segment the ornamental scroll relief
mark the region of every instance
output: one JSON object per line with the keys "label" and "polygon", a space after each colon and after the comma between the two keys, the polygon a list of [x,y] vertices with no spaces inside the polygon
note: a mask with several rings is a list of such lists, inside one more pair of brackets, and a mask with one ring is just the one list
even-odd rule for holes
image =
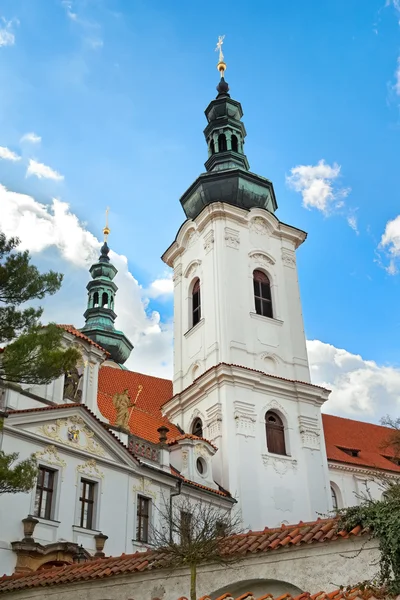
{"label": "ornamental scroll relief", "polygon": [[62,459],[61,459],[55,446],[53,445],[47,445],[42,451],[38,451],[34,454],[35,458],[39,461],[43,461],[50,465],[58,466],[62,468],[66,467],[67,463]]}
{"label": "ornamental scroll relief", "polygon": [[290,457],[282,457],[282,458],[268,454],[262,454],[262,458],[264,466],[267,467],[271,466],[280,477],[284,475],[290,470],[296,473],[298,465],[297,460],[293,459]]}
{"label": "ornamental scroll relief", "polygon": [[65,445],[89,452],[98,456],[105,456],[105,452],[101,445],[94,439],[94,432],[89,429],[83,419],[78,415],[74,415],[66,419],[59,419],[54,422],[46,423],[41,426],[37,429],[37,433]]}
{"label": "ornamental scroll relief", "polygon": [[157,497],[157,493],[153,490],[151,489],[152,485],[152,481],[146,478],[142,477],[139,478],[139,482],[138,484],[133,486],[133,493],[138,492],[146,496],[151,496],[155,501]]}
{"label": "ornamental scroll relief", "polygon": [[240,238],[239,231],[233,229],[228,227],[225,227],[225,240],[226,246],[230,247],[234,249],[239,249],[240,242]]}
{"label": "ornamental scroll relief", "polygon": [[282,250],[282,260],[284,264],[285,265],[289,267],[294,268],[296,267],[296,261],[294,252],[292,252],[288,250]]}
{"label": "ornamental scroll relief", "polygon": [[214,232],[212,229],[204,238],[204,249],[207,255],[213,248],[215,240],[214,236]]}
{"label": "ornamental scroll relief", "polygon": [[88,459],[85,463],[81,464],[76,467],[77,473],[81,473],[90,477],[96,477],[104,480],[104,474],[98,467],[95,459]]}

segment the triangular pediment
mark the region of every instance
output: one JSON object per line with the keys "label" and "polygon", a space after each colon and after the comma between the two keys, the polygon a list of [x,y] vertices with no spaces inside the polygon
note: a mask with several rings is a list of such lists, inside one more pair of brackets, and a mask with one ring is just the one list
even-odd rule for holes
{"label": "triangular pediment", "polygon": [[38,411],[24,411],[11,413],[7,421],[7,425],[25,432],[27,437],[50,444],[61,446],[87,454],[94,458],[114,462],[119,464],[123,463],[132,466],[136,461],[108,431],[93,417],[86,410],[75,407],[71,409],[61,409]]}

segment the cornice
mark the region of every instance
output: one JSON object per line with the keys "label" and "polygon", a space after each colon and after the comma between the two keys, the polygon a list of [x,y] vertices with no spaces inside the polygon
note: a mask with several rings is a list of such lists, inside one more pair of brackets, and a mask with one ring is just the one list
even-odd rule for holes
{"label": "cornice", "polygon": [[236,223],[249,226],[252,220],[257,217],[261,218],[266,222],[270,235],[293,244],[296,250],[305,240],[308,233],[289,225],[280,222],[278,218],[267,210],[259,208],[253,208],[248,210],[222,202],[215,202],[205,206],[201,213],[195,219],[186,220],[181,226],[176,236],[175,240],[164,253],[161,258],[168,266],[173,267],[176,260],[186,249],[185,241],[185,237],[189,230],[193,229],[199,233],[201,233],[207,225],[210,222],[220,219],[226,220],[227,218]]}
{"label": "cornice", "polygon": [[400,477],[400,473],[397,473],[377,468],[373,469],[373,468],[360,467],[356,465],[351,465],[348,463],[339,463],[328,460],[328,469],[348,472],[356,474],[368,475],[372,478],[384,474],[384,476],[395,479]]}
{"label": "cornice", "polygon": [[209,393],[214,389],[224,384],[236,385],[274,394],[281,397],[285,396],[298,399],[319,407],[328,399],[330,391],[306,382],[289,380],[237,365],[230,365],[221,363],[209,369],[195,380],[189,387],[174,396],[162,406],[162,413],[168,416],[183,408],[187,408],[198,401],[199,395],[205,392]]}

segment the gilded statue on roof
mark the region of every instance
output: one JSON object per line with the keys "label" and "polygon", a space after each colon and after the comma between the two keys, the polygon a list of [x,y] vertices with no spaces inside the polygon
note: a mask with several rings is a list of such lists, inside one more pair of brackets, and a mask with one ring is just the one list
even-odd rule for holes
{"label": "gilded statue on roof", "polygon": [[113,404],[116,409],[117,413],[115,424],[125,430],[129,430],[129,421],[131,413],[131,410],[135,404],[135,402],[132,402],[127,389],[126,389],[121,393],[116,393],[113,398]]}

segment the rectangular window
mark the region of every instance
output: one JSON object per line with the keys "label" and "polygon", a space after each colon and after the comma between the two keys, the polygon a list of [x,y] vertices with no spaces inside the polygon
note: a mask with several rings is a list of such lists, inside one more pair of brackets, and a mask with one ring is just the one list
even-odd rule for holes
{"label": "rectangular window", "polygon": [[97,484],[94,482],[83,479],[82,478],[80,483],[79,512],[80,510],[79,519],[79,526],[83,528],[90,529],[94,529],[94,514],[95,496]]}
{"label": "rectangular window", "polygon": [[181,543],[190,543],[191,536],[192,514],[185,511],[181,511],[180,520],[180,533]]}
{"label": "rectangular window", "polygon": [[149,499],[138,495],[137,506],[137,512],[136,535],[136,540],[143,542],[148,542],[149,534],[149,523],[150,501]]}
{"label": "rectangular window", "polygon": [[55,471],[42,466],[40,466],[38,470],[38,474],[35,497],[34,512],[34,516],[46,519],[52,519],[53,497],[55,477]]}

